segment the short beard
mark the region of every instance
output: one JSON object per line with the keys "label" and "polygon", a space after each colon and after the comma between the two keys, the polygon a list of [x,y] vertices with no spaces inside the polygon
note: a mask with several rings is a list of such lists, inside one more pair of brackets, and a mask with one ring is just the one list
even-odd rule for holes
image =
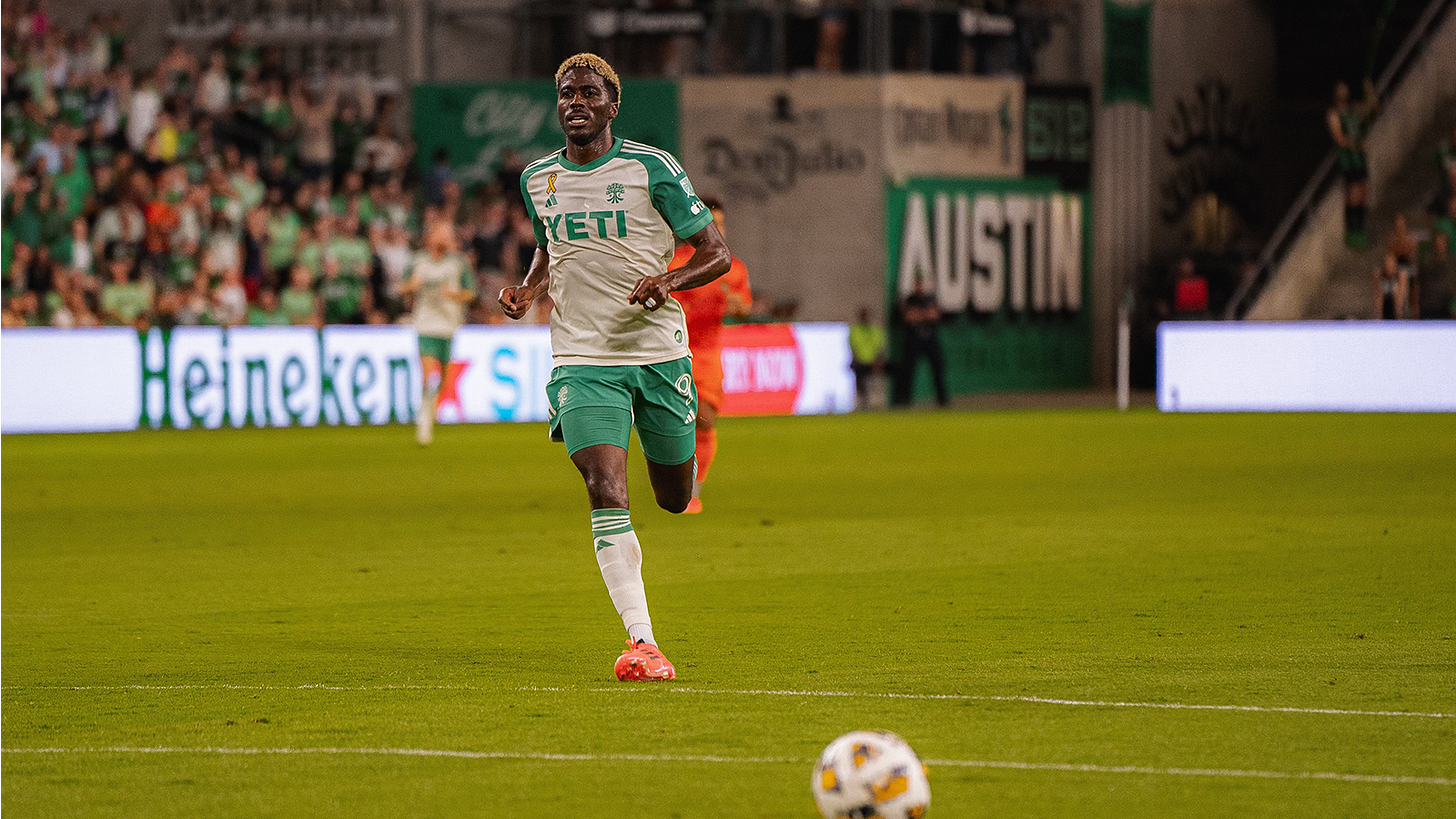
{"label": "short beard", "polygon": [[591,133],[567,134],[568,140],[579,147],[583,147],[590,144],[600,136],[606,128],[605,125]]}

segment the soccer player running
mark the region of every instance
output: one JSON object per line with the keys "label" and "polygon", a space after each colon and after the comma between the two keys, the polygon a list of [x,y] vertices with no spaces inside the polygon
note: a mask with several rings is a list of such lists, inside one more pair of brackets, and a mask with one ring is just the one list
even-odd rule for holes
{"label": "soccer player running", "polygon": [[441,381],[451,359],[452,336],[464,322],[465,306],[475,297],[474,282],[469,263],[457,249],[452,227],[448,222],[440,221],[428,227],[425,250],[415,254],[406,272],[400,289],[402,294],[415,294],[413,322],[417,332],[423,378],[421,404],[416,420],[416,440],[422,446],[431,444]]}
{"label": "soccer player running", "polygon": [[[628,635],[627,646],[613,669],[620,680],[669,680],[676,671],[656,645],[641,574],[642,551],[630,520],[626,461],[631,428],[636,427],[658,506],[674,513],[683,512],[692,496],[697,405],[683,309],[670,293],[707,284],[727,272],[732,255],[677,160],[661,149],[612,137],[611,124],[619,109],[621,86],[615,70],[595,54],[578,54],[564,61],[556,73],[558,120],[567,140],[564,148],[529,165],[521,175],[521,189],[538,244],[523,284],[502,289],[498,300],[508,318],[521,319],[536,299],[549,292],[553,373],[547,387],[551,439],[562,442],[584,479],[591,508],[592,540],[601,573]],[[674,251],[674,234],[696,249],[690,263],[669,273],[666,266]]]}
{"label": "soccer player running", "polygon": [[[696,453],[698,468],[691,499],[685,513],[696,514],[702,512],[701,491],[717,452],[716,422],[723,402],[721,355],[721,329],[726,315],[746,316],[751,308],[752,300],[746,267],[740,258],[732,256],[729,273],[708,285],[674,293],[673,297],[682,303],[686,316],[689,342],[693,360],[693,379],[699,401],[699,410],[696,426]],[[712,215],[714,225],[725,235],[724,208],[716,198],[704,197],[702,201]],[[691,244],[680,245],[667,270],[675,270],[685,265],[696,252]]]}

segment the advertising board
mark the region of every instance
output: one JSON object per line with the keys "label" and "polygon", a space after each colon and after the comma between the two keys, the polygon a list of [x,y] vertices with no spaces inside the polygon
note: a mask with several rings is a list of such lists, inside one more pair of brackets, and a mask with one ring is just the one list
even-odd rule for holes
{"label": "advertising board", "polygon": [[[922,282],[945,316],[939,328],[945,354],[948,387],[951,393],[1086,386],[1090,383],[1089,213],[1086,194],[1062,192],[1053,179],[916,179],[886,188],[887,300],[891,311]],[[929,378],[917,378],[918,389],[928,390]]]}
{"label": "advertising board", "polygon": [[1161,411],[1214,412],[1326,411],[1335,412],[1456,412],[1456,321],[1386,322],[1307,322],[1164,322],[1158,326],[1158,404]]}
{"label": "advertising board", "polygon": [[[194,327],[140,334],[125,328],[54,330],[41,328],[5,330],[0,348],[0,433],[23,433],[326,425],[372,425],[412,421],[418,409],[421,379],[415,333],[408,327],[330,326],[321,331],[305,327],[219,329]],[[724,330],[725,415],[845,413],[854,407],[853,385],[848,366],[847,326],[842,324],[736,325]],[[547,418],[545,387],[552,369],[549,330],[543,326],[466,326],[454,336],[453,359],[441,383],[438,414],[440,423],[540,422]]]}
{"label": "advertising board", "polygon": [[[457,178],[467,194],[474,185],[494,180],[505,152],[516,151],[527,163],[563,147],[566,141],[557,121],[555,84],[550,78],[479,83],[427,83],[412,87],[413,134],[417,146],[416,155],[422,174],[427,174],[437,148],[446,148]],[[612,124],[615,136],[637,140],[676,154],[679,148],[678,89],[676,81],[663,79],[624,79],[621,112]]]}
{"label": "advertising board", "polygon": [[882,79],[886,171],[892,178],[952,176],[967,177],[1020,177],[1023,171],[1023,85],[1020,80],[1005,78],[972,78],[925,75],[891,74]]}
{"label": "advertising board", "polygon": [[688,78],[682,84],[682,162],[700,195],[716,197],[726,205],[726,236],[733,253],[745,261],[757,299],[798,308],[797,318],[814,321],[849,319],[864,300],[863,295],[878,290],[883,249],[879,240],[882,216],[882,146],[878,79],[867,77],[806,76]]}

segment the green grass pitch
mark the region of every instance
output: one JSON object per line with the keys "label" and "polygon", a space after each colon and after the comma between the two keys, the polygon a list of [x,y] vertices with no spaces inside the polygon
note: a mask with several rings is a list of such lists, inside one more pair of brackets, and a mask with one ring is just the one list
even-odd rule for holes
{"label": "green grass pitch", "polygon": [[1042,410],[726,420],[701,517],[673,517],[653,507],[639,451],[632,451],[634,510],[656,630],[681,679],[660,685],[618,684],[610,671],[624,637],[593,560],[584,488],[562,450],[536,425],[441,428],[433,448],[417,449],[408,428],[261,430],[6,438],[3,443],[3,811],[6,817],[401,816],[812,817],[810,762],[840,732],[878,726],[904,735],[930,763],[933,817],[1456,816],[1456,419],[1451,416],[1211,416]]}

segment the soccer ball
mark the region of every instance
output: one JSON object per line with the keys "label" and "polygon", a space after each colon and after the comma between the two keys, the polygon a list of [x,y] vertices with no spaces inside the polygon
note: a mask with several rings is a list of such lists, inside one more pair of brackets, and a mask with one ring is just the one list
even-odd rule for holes
{"label": "soccer ball", "polygon": [[812,776],[812,789],[817,806],[824,819],[918,819],[924,815],[930,801],[930,789],[925,768],[912,748],[900,736],[884,731],[854,731],[838,738],[828,745],[815,765]]}

